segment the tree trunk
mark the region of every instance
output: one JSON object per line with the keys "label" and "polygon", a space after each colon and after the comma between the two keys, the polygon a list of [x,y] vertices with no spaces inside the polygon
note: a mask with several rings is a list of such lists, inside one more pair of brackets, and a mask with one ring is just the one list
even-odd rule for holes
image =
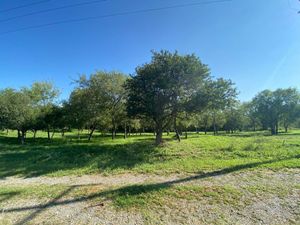
{"label": "tree trunk", "polygon": [[22,141],[20,140],[21,138],[21,134],[19,129],[18,132],[18,141]]}
{"label": "tree trunk", "polygon": [[55,130],[53,130],[53,132],[51,136],[51,139],[53,139],[55,132]]}
{"label": "tree trunk", "polygon": [[156,127],[156,142],[155,140],[156,145],[158,145],[162,144],[162,137],[163,131],[162,133],[162,128],[161,124],[158,124]]}
{"label": "tree trunk", "polygon": [[49,126],[47,126],[47,130],[48,140],[50,140],[50,130]]}
{"label": "tree trunk", "polygon": [[277,126],[273,125],[271,127],[271,134],[274,135],[276,134],[276,127]]}
{"label": "tree trunk", "polygon": [[187,128],[185,126],[185,139],[189,138],[188,137]]}
{"label": "tree trunk", "polygon": [[33,138],[35,141],[36,137],[37,130],[32,131],[34,132]]}
{"label": "tree trunk", "polygon": [[285,133],[289,132],[288,131],[288,127],[289,126],[285,125]]}
{"label": "tree trunk", "polygon": [[21,139],[20,139],[22,146],[25,142],[25,136],[26,132],[25,131],[21,131]]}
{"label": "tree trunk", "polygon": [[90,133],[89,134],[88,141],[90,141],[95,130],[94,126],[93,128],[92,126]]}
{"label": "tree trunk", "polygon": [[175,132],[176,138],[180,143],[181,140],[180,135],[177,128],[176,117],[174,117],[173,124]]}
{"label": "tree trunk", "polygon": [[114,126],[112,129],[112,135],[111,133],[112,136],[113,141],[114,140],[116,136],[116,128]]}
{"label": "tree trunk", "polygon": [[112,135],[112,139],[115,139],[116,137],[116,128],[113,128]]}
{"label": "tree trunk", "polygon": [[213,114],[213,123],[214,135],[218,134],[217,133],[216,121],[216,117],[214,112]]}
{"label": "tree trunk", "polygon": [[115,134],[116,126],[114,117],[112,117],[112,122],[111,120],[112,124],[112,131],[111,136],[114,141],[115,137]]}
{"label": "tree trunk", "polygon": [[128,138],[127,137],[127,123],[125,121],[124,132],[124,139]]}

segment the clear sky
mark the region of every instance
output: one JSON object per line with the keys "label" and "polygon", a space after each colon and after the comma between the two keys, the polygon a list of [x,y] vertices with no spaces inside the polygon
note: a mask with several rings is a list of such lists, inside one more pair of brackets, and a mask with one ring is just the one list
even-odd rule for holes
{"label": "clear sky", "polygon": [[164,10],[145,13],[110,17],[99,19],[26,30],[7,34],[2,33],[26,27],[90,16],[98,16],[143,9],[156,8],[196,2],[205,2],[211,0],[109,0],[79,7],[69,8],[8,21],[2,21],[9,18],[33,12],[76,3],[86,2],[92,0],[46,0],[42,3],[13,10],[7,10],[21,5],[39,2],[42,0],[1,0],[0,5],[0,88],[11,87],[17,88],[28,85],[35,81],[52,81],[62,90],[62,98],[67,98],[72,88],[72,79],[76,79],[82,73],[89,74],[97,70],[116,70],[133,74],[136,66],[144,63],[150,60],[150,50],[177,50],[181,53],[196,53],[204,63],[209,65],[213,76],[230,78],[235,82],[240,92],[240,99],[244,101],[252,98],[257,92],[267,88],[271,89],[290,86],[300,88],[300,16],[297,12],[300,8],[299,0],[234,0],[227,2]]}

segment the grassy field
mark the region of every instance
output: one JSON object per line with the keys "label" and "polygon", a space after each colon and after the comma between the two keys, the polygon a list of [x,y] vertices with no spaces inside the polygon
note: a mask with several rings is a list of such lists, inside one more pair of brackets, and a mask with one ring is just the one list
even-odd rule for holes
{"label": "grassy field", "polygon": [[[29,133],[26,145],[18,145],[15,132],[2,133],[0,137],[0,178],[3,182],[0,192],[0,207],[8,213],[0,214],[0,224],[43,223],[47,220],[49,224],[69,224],[73,222],[59,218],[49,221],[60,207],[79,207],[81,214],[87,206],[94,216],[92,221],[82,221],[80,216],[78,224],[106,223],[96,220],[102,216],[106,218],[105,222],[115,221],[119,218],[107,217],[107,215],[122,215],[128,219],[118,221],[141,224],[186,224],[234,224],[255,224],[261,222],[265,224],[298,224],[300,212],[299,205],[300,189],[299,182],[300,154],[300,130],[274,136],[270,136],[264,132],[246,132],[231,134],[209,135],[190,133],[188,139],[183,139],[181,143],[173,140],[172,135],[164,137],[166,141],[162,147],[156,147],[153,143],[153,135],[133,135],[124,140],[121,135],[113,141],[109,136],[105,137],[97,133],[91,142],[87,141],[85,133],[78,139],[75,133],[67,133],[64,139],[57,134],[52,141],[47,141],[45,133],[40,132],[37,139],[33,140]],[[78,178],[68,181],[63,180],[70,176],[82,176],[83,181]],[[39,179],[31,183],[22,182],[28,179]],[[10,183],[11,176],[21,179]],[[36,202],[35,207],[25,205],[29,202]],[[257,212],[261,206],[267,214]],[[92,179],[98,179],[102,183],[97,183]],[[23,204],[25,207],[15,207]],[[75,218],[73,214],[69,217]]]}
{"label": "grassy field", "polygon": [[15,137],[16,133],[11,132],[8,136],[2,135],[0,139],[0,177],[15,176],[27,177],[45,175],[49,176],[78,175],[97,173],[109,174],[128,173],[151,173],[160,174],[183,173],[197,173],[210,172],[218,170],[231,171],[254,168],[267,168],[271,169],[290,168],[300,168],[300,130],[276,136],[269,136],[264,133],[241,133],[229,135],[204,135],[190,134],[188,139],[184,139],[179,143],[166,136],[166,141],[163,147],[157,147],[153,145],[153,135],[132,136],[127,139],[120,137],[112,141],[110,137],[102,137],[98,133],[90,143],[83,136],[79,141],[75,134],[68,134],[63,139],[59,135],[49,142],[45,137],[46,134],[40,133],[45,138],[39,138],[35,140],[28,138],[26,146],[19,145]]}

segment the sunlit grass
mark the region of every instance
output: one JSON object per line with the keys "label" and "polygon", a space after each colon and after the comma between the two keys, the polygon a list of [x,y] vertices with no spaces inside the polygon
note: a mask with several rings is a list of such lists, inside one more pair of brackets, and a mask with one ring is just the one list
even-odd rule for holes
{"label": "sunlit grass", "polygon": [[109,174],[126,173],[152,173],[159,174],[182,173],[201,173],[231,168],[238,170],[243,169],[264,168],[275,169],[300,167],[300,134],[298,130],[276,136],[271,136],[264,132],[243,132],[235,134],[221,134],[216,136],[190,133],[188,139],[184,139],[179,143],[172,139],[172,134],[165,136],[165,144],[161,147],[157,147],[153,144],[154,140],[153,134],[133,135],[124,140],[121,133],[114,141],[108,136],[97,133],[90,143],[86,137],[87,132],[83,132],[79,140],[76,133],[67,133],[64,138],[59,134],[55,135],[53,140],[47,141],[45,132],[39,132],[35,141],[29,132],[27,136],[27,143],[23,146],[19,144],[16,138],[16,132],[9,131],[8,135],[4,131],[0,137],[0,177],[15,176],[23,176],[27,177],[45,175],[53,176],[74,175],[79,175],[95,173]]}

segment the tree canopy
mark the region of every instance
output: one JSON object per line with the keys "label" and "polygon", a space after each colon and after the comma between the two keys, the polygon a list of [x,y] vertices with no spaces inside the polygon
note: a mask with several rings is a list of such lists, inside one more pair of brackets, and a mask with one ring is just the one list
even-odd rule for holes
{"label": "tree canopy", "polygon": [[238,92],[233,81],[220,77],[216,79],[212,77],[208,65],[204,64],[195,54],[182,55],[177,52],[161,51],[157,52],[153,51],[150,62],[137,66],[134,74],[128,75],[114,71],[98,71],[88,76],[82,74],[76,82],[76,86],[71,93],[68,100],[58,101],[60,91],[50,82],[35,82],[31,86],[22,88],[18,90],[8,88],[0,91],[0,129],[18,130],[18,137],[21,143],[25,142],[27,132],[32,131],[35,137],[38,130],[46,130],[50,141],[53,137],[55,132],[61,132],[63,137],[65,130],[78,129],[78,138],[82,129],[89,129],[89,135],[88,140],[92,139],[94,131],[110,132],[113,140],[116,136],[116,132],[123,131],[125,139],[130,132],[155,132],[155,143],[159,145],[163,142],[162,138],[164,130],[168,133],[173,130],[176,139],[180,140],[183,130],[187,139],[187,130],[208,132],[212,131],[216,136],[220,130],[228,132],[234,132],[242,130],[270,130],[272,135],[277,135],[282,127],[286,133],[291,126],[298,126],[300,118],[300,95],[298,90],[294,88],[261,91],[249,102],[239,102],[237,98]]}

